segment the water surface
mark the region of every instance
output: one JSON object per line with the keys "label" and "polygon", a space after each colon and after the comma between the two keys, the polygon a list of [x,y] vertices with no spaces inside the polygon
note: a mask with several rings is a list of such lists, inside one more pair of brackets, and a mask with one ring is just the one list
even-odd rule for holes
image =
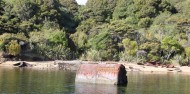
{"label": "water surface", "polygon": [[44,70],[20,69],[19,68],[11,69],[4,68],[0,68],[0,94],[190,94],[190,88],[189,90],[190,82],[189,84],[190,79],[190,75],[186,75],[178,73],[167,73],[163,74],[145,73],[131,72],[127,74],[129,82],[127,87],[108,85],[100,85],[90,84],[76,83],[74,82],[75,78],[75,72],[67,71],[62,71],[54,70],[56,71]]}

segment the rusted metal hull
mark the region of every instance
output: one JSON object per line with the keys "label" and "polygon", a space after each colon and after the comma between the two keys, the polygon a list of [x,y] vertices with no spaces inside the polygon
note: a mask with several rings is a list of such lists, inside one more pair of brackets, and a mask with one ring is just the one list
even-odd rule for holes
{"label": "rusted metal hull", "polygon": [[75,82],[82,82],[89,83],[106,84],[111,84],[122,85],[126,85],[127,83],[127,79],[125,67],[121,64],[81,64],[81,65],[78,70],[76,76]]}

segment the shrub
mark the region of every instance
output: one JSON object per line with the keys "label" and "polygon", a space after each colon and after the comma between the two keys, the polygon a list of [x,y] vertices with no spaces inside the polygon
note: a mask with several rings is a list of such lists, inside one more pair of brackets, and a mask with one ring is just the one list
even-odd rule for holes
{"label": "shrub", "polygon": [[132,56],[135,56],[137,51],[138,46],[136,41],[133,41],[127,38],[122,41],[122,42],[125,49],[125,53]]}
{"label": "shrub", "polygon": [[51,45],[40,43],[38,43],[35,47],[35,49],[34,47],[36,53],[39,55],[43,56],[47,59],[45,60],[69,60],[73,58],[74,53],[68,48],[67,48],[63,45],[59,44],[55,45]]}
{"label": "shrub", "polygon": [[0,39],[0,51],[3,51],[4,47],[4,40],[2,39]]}
{"label": "shrub", "polygon": [[87,50],[85,54],[84,52],[80,58],[82,60],[97,61],[103,61],[110,60],[117,61],[118,59],[118,55],[116,52],[113,56],[113,52],[112,54],[111,50],[103,50],[89,49],[88,52]]}
{"label": "shrub", "polygon": [[146,28],[150,26],[152,24],[152,20],[148,17],[140,19],[139,23],[138,21],[138,26],[142,28]]}
{"label": "shrub", "polygon": [[140,45],[140,49],[145,51],[146,53],[147,51],[147,61],[154,62],[161,60],[160,59],[161,54],[160,56],[160,50],[161,48],[160,43],[152,42],[147,42],[145,43],[144,43]]}
{"label": "shrub", "polygon": [[128,53],[122,52],[119,54],[120,61],[132,62],[136,62],[137,60],[136,56],[132,56],[127,54]]}
{"label": "shrub", "polygon": [[15,56],[19,55],[21,51],[21,47],[18,43],[17,40],[11,40],[6,46],[6,50],[9,55],[11,55]]}
{"label": "shrub", "polygon": [[183,54],[179,55],[179,54],[175,56],[174,56],[172,60],[173,62],[171,63],[176,63],[182,65],[186,64],[187,62]]}
{"label": "shrub", "polygon": [[161,49],[162,49],[164,57],[166,57],[164,58],[168,60],[171,59],[174,55],[182,53],[184,50],[184,48],[179,44],[177,40],[173,39],[170,35],[169,37],[165,37],[162,41]]}
{"label": "shrub", "polygon": [[92,49],[90,49],[90,50],[83,54],[82,55],[80,59],[83,60],[96,61],[101,61],[101,59],[102,59],[99,51]]}
{"label": "shrub", "polygon": [[30,40],[32,44],[33,42],[33,52],[37,53],[36,54],[44,57],[48,60],[67,60],[71,59],[76,56],[75,55],[74,52],[72,52],[68,46],[68,39],[67,39],[65,31],[57,29],[43,29],[42,32],[31,32],[30,35]]}
{"label": "shrub", "polygon": [[[23,50],[27,50],[29,49],[25,49],[23,46],[25,46],[26,43],[27,45],[28,39],[25,35],[24,33],[19,33],[15,34],[9,33],[5,33],[1,35],[0,36],[0,50],[10,55],[16,56],[20,55]],[[23,47],[23,49],[21,48]],[[20,44],[21,43],[23,44]]]}

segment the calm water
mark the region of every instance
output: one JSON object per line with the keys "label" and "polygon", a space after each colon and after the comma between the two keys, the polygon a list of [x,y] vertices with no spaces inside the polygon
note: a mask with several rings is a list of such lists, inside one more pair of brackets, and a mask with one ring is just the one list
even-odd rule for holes
{"label": "calm water", "polygon": [[109,85],[103,85],[81,84],[75,84],[74,80],[75,78],[75,72],[56,71],[40,70],[42,71],[37,70],[23,69],[10,69],[0,68],[0,94],[190,94],[190,75],[177,74],[171,73],[166,74],[136,73],[134,72],[128,73],[128,78],[129,82],[127,87],[120,87]]}

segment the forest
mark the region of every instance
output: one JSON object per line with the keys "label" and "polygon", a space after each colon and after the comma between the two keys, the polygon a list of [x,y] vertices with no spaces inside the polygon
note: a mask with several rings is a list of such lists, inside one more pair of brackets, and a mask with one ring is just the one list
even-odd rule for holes
{"label": "forest", "polygon": [[173,63],[178,63],[182,65],[188,64],[190,60],[190,0],[88,0],[86,5],[78,5],[76,0],[0,0],[0,52],[1,60],[33,60],[31,61],[40,60],[74,60],[103,61],[121,61],[141,63],[150,62],[160,62],[164,64]]}

